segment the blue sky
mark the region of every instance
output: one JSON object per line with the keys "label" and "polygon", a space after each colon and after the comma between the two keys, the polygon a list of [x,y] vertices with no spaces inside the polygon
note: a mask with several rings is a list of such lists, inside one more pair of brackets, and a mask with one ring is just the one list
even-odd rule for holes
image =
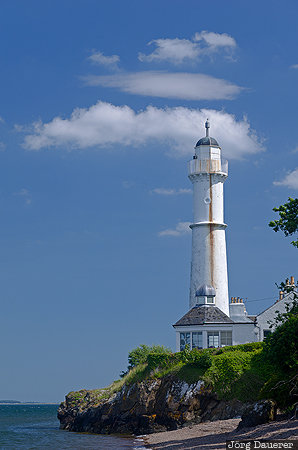
{"label": "blue sky", "polygon": [[204,135],[204,121],[209,116],[212,135],[218,140],[229,163],[229,177],[225,185],[225,220],[228,225],[227,235],[230,296],[246,297],[248,313],[255,314],[268,307],[277,297],[275,283],[297,273],[297,252],[284,237],[273,232],[267,224],[275,216],[271,209],[298,195],[298,166],[297,87],[298,83],[297,22],[298,6],[295,0],[258,2],[182,0],[142,1],[12,1],[1,3],[0,32],[1,85],[0,96],[0,214],[1,382],[0,398],[59,402],[69,390],[101,387],[116,379],[126,366],[128,352],[140,344],[163,344],[174,348],[174,333],[171,325],[187,311],[191,243],[186,224],[192,220],[191,184],[187,177],[187,161],[191,159],[196,141]]}

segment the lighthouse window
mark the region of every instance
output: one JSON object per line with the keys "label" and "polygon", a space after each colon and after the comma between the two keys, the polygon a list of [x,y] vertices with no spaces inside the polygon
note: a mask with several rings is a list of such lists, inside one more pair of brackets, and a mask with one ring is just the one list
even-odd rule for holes
{"label": "lighthouse window", "polygon": [[220,342],[221,340],[221,346],[228,346],[232,345],[232,331],[221,331],[221,337]]}
{"label": "lighthouse window", "polygon": [[192,349],[196,348],[201,349],[203,348],[202,337],[202,332],[192,332]]}
{"label": "lighthouse window", "polygon": [[215,348],[219,347],[219,332],[209,332],[207,333],[208,343],[208,348]]}
{"label": "lighthouse window", "polygon": [[180,333],[180,351],[183,351],[185,349],[186,345],[188,345],[190,349],[190,334],[189,332],[187,333]]}
{"label": "lighthouse window", "polygon": [[207,298],[207,302],[208,304],[212,304],[215,303],[215,297],[213,296],[208,296]]}

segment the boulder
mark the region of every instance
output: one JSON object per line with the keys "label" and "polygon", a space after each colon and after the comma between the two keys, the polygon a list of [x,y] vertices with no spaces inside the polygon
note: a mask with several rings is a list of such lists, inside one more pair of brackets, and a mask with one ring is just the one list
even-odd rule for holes
{"label": "boulder", "polygon": [[272,400],[263,400],[255,403],[246,407],[241,417],[242,420],[240,421],[237,430],[248,427],[252,427],[269,422],[275,420],[277,407],[275,402]]}

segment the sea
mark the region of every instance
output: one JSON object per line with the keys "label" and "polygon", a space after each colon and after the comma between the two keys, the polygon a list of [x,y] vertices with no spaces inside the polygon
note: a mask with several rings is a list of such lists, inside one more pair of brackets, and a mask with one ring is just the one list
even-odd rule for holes
{"label": "sea", "polygon": [[100,435],[84,433],[78,433],[59,430],[59,422],[57,418],[57,413],[58,405],[35,404],[31,405],[23,404],[8,404],[6,405],[0,405],[0,450],[13,449],[19,450],[24,449],[36,449],[41,450],[45,449],[58,450],[70,449],[74,450],[79,449],[98,450],[115,450],[134,449],[139,450],[144,449],[142,438],[135,438],[131,436],[105,435]]}

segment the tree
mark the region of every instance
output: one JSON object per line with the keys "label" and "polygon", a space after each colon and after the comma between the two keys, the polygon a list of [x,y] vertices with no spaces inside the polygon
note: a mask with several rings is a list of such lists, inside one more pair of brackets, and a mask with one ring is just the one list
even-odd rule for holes
{"label": "tree", "polygon": [[[285,236],[292,236],[298,232],[298,198],[294,199],[289,197],[287,202],[283,205],[273,208],[273,211],[278,212],[280,218],[277,220],[270,221],[269,226],[272,227],[275,232],[279,231],[283,232]],[[291,242],[292,245],[298,248],[298,239]]]}
{"label": "tree", "polygon": [[265,351],[272,363],[281,368],[289,368],[287,369],[297,368],[298,358],[298,296],[294,286],[288,285],[287,281],[279,286],[282,291],[291,295],[290,303],[286,303],[285,308],[285,313],[277,312],[275,319],[270,325],[270,328],[276,327],[274,332],[265,339]]}
{"label": "tree", "polygon": [[[294,290],[292,291],[293,299],[292,304],[286,304],[286,313],[278,313],[275,319],[275,324],[276,328],[274,332],[266,338],[264,350],[266,355],[271,363],[277,368],[289,374],[292,372],[296,374],[296,382],[297,380],[298,354],[298,308],[297,295]],[[275,326],[272,323],[270,327]]]}

